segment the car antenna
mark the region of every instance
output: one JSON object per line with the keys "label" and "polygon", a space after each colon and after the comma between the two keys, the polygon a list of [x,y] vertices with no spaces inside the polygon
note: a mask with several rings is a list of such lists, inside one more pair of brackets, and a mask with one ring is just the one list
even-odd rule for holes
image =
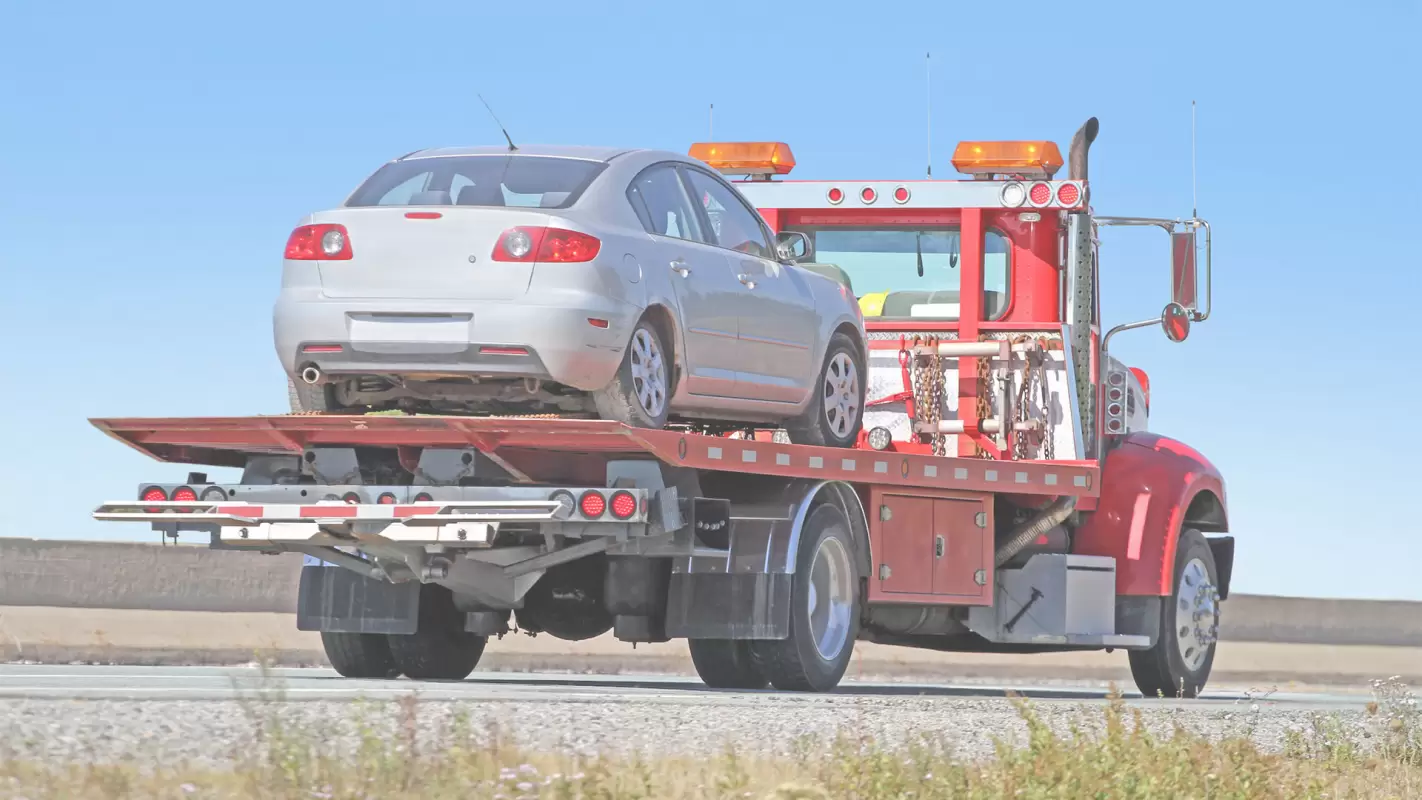
{"label": "car antenna", "polygon": [[476,95],[499,127],[508,142],[510,152],[516,152],[518,149],[512,140],[507,131],[497,117],[487,102],[480,93]]}
{"label": "car antenna", "polygon": [[926,130],[927,150],[927,178],[932,180],[932,169],[931,165],[932,151],[931,123],[932,117],[931,94],[931,52],[926,54],[926,96],[927,118]]}
{"label": "car antenna", "polygon": [[1196,101],[1192,99],[1191,109],[1192,109],[1191,149],[1192,185],[1192,218],[1198,218],[1198,195],[1196,169]]}

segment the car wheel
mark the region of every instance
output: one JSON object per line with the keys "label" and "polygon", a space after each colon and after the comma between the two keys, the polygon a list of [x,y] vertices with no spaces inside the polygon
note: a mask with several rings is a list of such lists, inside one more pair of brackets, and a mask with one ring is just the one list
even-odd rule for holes
{"label": "car wheel", "polygon": [[671,365],[668,352],[657,329],[645,318],[636,325],[616,376],[610,384],[594,394],[594,403],[600,417],[636,427],[658,429],[664,427],[669,413]]}
{"label": "car wheel", "polygon": [[1211,670],[1216,648],[1219,614],[1217,573],[1212,551],[1203,535],[1195,529],[1185,529],[1179,537],[1175,562],[1173,594],[1162,598],[1160,629],[1156,644],[1148,650],[1132,650],[1128,656],[1133,677],[1141,693],[1148,697],[1195,698],[1204,687]]}
{"label": "car wheel", "polygon": [[801,532],[792,587],[788,638],[780,640],[755,640],[753,644],[761,668],[774,687],[781,690],[826,691],[835,687],[848,667],[859,630],[859,576],[855,567],[854,546],[847,518],[837,507],[822,504],[810,513]]}
{"label": "car wheel", "polygon": [[326,385],[310,385],[303,382],[299,383],[289,378],[288,383],[289,404],[292,413],[328,413],[340,410],[340,405],[334,401],[332,386]]}
{"label": "car wheel", "polygon": [[839,332],[832,337],[810,402],[803,415],[785,426],[792,443],[836,447],[852,447],[857,441],[862,424],[866,385],[863,355],[850,337]]}

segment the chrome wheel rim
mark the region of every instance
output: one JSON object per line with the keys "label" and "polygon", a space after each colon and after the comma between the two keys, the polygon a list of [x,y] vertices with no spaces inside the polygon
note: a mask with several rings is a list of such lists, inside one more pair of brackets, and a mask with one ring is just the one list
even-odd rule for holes
{"label": "chrome wheel rim", "polygon": [[823,412],[829,431],[839,438],[846,438],[852,429],[857,416],[860,401],[859,378],[856,365],[848,354],[841,352],[832,357],[825,371],[822,390]]}
{"label": "chrome wheel rim", "polygon": [[654,418],[660,417],[666,406],[667,396],[667,385],[665,364],[659,347],[653,335],[646,328],[639,328],[633,335],[630,350],[633,389],[642,410],[648,415]]}
{"label": "chrome wheel rim", "polygon": [[810,631],[818,656],[827,661],[832,661],[840,655],[847,642],[853,614],[853,573],[848,550],[838,538],[826,538],[818,546],[809,573],[808,609]]}
{"label": "chrome wheel rim", "polygon": [[1208,571],[1202,559],[1194,558],[1189,561],[1182,572],[1177,586],[1175,624],[1178,649],[1185,666],[1193,673],[1201,668],[1217,638],[1218,620],[1218,597],[1216,587],[1210,580]]}

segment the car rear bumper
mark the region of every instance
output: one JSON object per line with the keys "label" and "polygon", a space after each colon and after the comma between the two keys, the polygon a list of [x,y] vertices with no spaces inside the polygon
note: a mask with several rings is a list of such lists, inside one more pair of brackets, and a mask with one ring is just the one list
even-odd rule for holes
{"label": "car rear bumper", "polygon": [[296,378],[309,365],[332,377],[344,375],[406,375],[417,374],[546,379],[584,391],[597,390],[613,380],[640,309],[626,303],[594,295],[572,294],[567,305],[428,300],[355,300],[323,298],[317,289],[286,289],[277,301],[274,317],[275,344],[285,372]]}

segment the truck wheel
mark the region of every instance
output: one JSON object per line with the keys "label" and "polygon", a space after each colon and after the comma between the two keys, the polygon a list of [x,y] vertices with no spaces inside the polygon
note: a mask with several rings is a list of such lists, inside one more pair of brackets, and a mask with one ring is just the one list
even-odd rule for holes
{"label": "truck wheel", "polygon": [[732,689],[762,689],[766,687],[768,680],[756,659],[750,640],[700,639],[689,639],[688,644],[692,661],[699,676],[708,687]]}
{"label": "truck wheel", "polygon": [[349,678],[387,679],[398,677],[400,670],[394,659],[385,636],[378,634],[371,634],[322,631],[321,638],[326,655],[332,666],[341,676]]}
{"label": "truck wheel", "polygon": [[414,680],[463,680],[473,671],[485,647],[487,638],[463,631],[463,614],[454,607],[452,595],[449,590],[435,584],[425,584],[420,589],[418,630],[412,634],[390,634],[386,636],[391,653],[401,673]]}
{"label": "truck wheel", "polygon": [[668,417],[671,388],[669,355],[654,325],[646,318],[637,323],[625,352],[623,361],[613,381],[593,395],[594,404],[600,417],[606,420],[614,420],[634,427],[660,429],[664,427]]}
{"label": "truck wheel", "polygon": [[1182,530],[1177,546],[1174,573],[1174,595],[1163,598],[1158,642],[1150,649],[1129,651],[1129,660],[1133,676],[1140,691],[1147,697],[1196,697],[1203,688],[1211,670],[1216,647],[1219,616],[1216,567],[1212,552],[1204,536],[1197,529]]}
{"label": "truck wheel", "polygon": [[836,447],[851,447],[856,443],[862,424],[866,387],[864,359],[852,340],[844,333],[836,333],[831,339],[810,402],[802,416],[784,424],[792,443]]}
{"label": "truck wheel", "polygon": [[834,506],[822,505],[810,512],[801,533],[792,585],[789,636],[782,640],[756,640],[754,646],[763,670],[774,687],[781,690],[824,691],[835,688],[849,664],[859,628],[859,577],[855,568],[854,546],[848,521],[842,512]]}

